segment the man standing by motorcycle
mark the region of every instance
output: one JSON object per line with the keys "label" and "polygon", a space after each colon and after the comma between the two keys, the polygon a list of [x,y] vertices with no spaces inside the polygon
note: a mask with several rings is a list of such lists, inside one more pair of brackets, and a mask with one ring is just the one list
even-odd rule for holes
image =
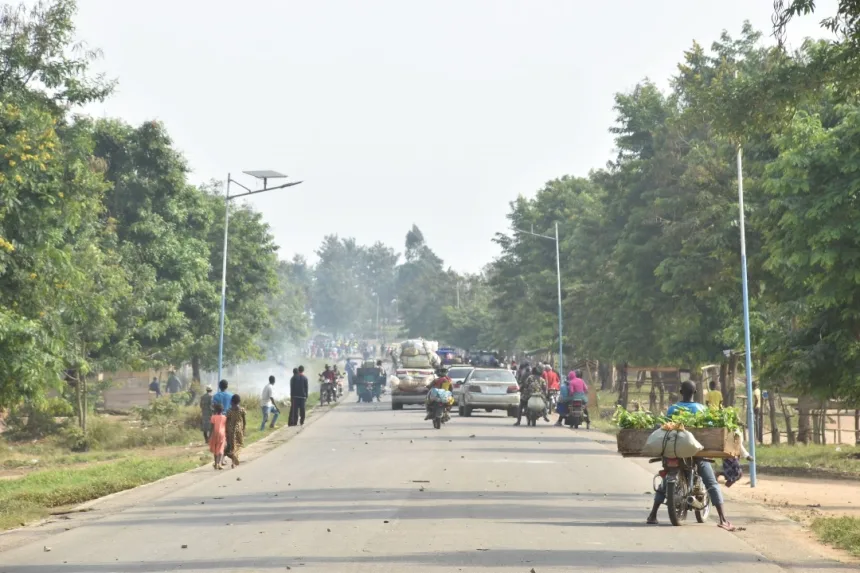
{"label": "man standing by motorcycle", "polygon": [[383,366],[382,360],[376,360],[377,376],[373,386],[373,394],[377,401],[381,403],[381,396],[383,392],[383,389],[387,383],[387,373]]}
{"label": "man standing by motorcycle", "polygon": [[[718,527],[722,528],[728,531],[734,531],[735,527],[729,522],[724,513],[724,503],[721,490],[710,462],[700,458],[695,458],[698,473],[706,489],[712,505],[717,512],[719,517]],[[684,410],[694,413],[708,410],[705,405],[693,401],[695,390],[694,383],[685,380],[680,387],[681,401],[671,406],[666,413],[669,418],[678,411]],[[655,494],[652,509],[645,523],[652,525],[658,525],[657,513],[660,506],[665,501],[665,493],[659,488]]]}
{"label": "man standing by motorcycle", "polygon": [[[541,370],[535,366],[520,387],[521,399],[518,411],[517,422],[513,425],[517,426],[521,425],[521,419],[524,411],[527,407],[528,403],[530,397],[537,395],[543,396],[546,402],[546,382],[542,376]],[[544,420],[549,422],[546,411],[544,411]]]}

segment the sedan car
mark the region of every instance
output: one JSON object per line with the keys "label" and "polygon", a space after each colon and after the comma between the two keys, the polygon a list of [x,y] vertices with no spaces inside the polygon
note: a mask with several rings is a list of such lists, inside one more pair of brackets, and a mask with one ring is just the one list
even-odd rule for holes
{"label": "sedan car", "polygon": [[470,372],[474,370],[474,367],[466,365],[453,365],[448,368],[448,376],[452,381],[452,393],[456,404],[459,404],[459,400],[462,392],[462,383]]}
{"label": "sedan car", "polygon": [[475,368],[467,376],[462,384],[459,405],[459,416],[470,416],[475,409],[482,409],[488,412],[496,410],[503,410],[511,417],[515,417],[520,403],[520,393],[516,378],[510,370],[498,368]]}

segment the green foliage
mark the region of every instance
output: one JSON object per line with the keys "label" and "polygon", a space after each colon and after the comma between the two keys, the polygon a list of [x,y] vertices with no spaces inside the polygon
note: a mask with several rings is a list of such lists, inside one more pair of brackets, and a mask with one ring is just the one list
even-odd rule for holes
{"label": "green foliage", "polygon": [[643,430],[656,428],[667,420],[661,415],[655,415],[647,411],[629,412],[624,407],[618,406],[612,418],[612,422],[618,427],[622,429],[636,429]]}
{"label": "green foliage", "polygon": [[683,409],[676,411],[670,418],[662,415],[656,415],[646,411],[628,412],[625,408],[618,406],[612,418],[613,424],[622,429],[653,429],[668,421],[682,425],[688,428],[725,428],[731,431],[738,430],[740,422],[737,410],[733,408],[711,409],[694,413]]}
{"label": "green foliage", "polygon": [[149,405],[145,407],[134,407],[133,412],[141,420],[143,429],[154,428],[160,432],[162,444],[165,445],[168,443],[168,436],[172,430],[180,426],[181,421],[179,415],[181,408],[181,402],[173,396],[165,396],[151,401]]}
{"label": "green foliage", "polygon": [[708,409],[694,413],[684,409],[678,409],[671,417],[671,421],[689,428],[725,428],[731,431],[739,429],[740,422],[737,410],[733,408],[713,409]]}

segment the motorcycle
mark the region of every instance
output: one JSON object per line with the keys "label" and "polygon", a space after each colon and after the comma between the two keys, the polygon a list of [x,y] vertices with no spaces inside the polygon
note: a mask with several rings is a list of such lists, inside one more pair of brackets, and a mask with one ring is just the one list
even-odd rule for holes
{"label": "motorcycle", "polygon": [[450,418],[448,414],[448,409],[445,403],[437,402],[433,402],[430,404],[432,424],[435,429],[441,429],[442,424],[446,423]]}
{"label": "motorcycle", "polygon": [[543,396],[536,395],[529,398],[526,406],[527,426],[536,426],[537,420],[540,418],[544,417],[546,410],[546,402]]}
{"label": "motorcycle", "polygon": [[568,413],[566,421],[567,425],[576,429],[585,422],[587,429],[590,429],[590,419],[584,414],[584,404],[582,400],[573,400],[568,403]]}
{"label": "motorcycle", "polygon": [[549,395],[550,409],[551,413],[556,411],[559,399],[560,391],[555,389],[551,389],[548,393]]}
{"label": "motorcycle", "polygon": [[356,383],[357,395],[358,393],[359,402],[367,402],[369,403],[373,401],[373,382],[359,381]]}
{"label": "motorcycle", "polygon": [[[695,458],[652,458],[648,463],[662,462],[663,467],[654,478],[653,487],[655,491],[662,490],[665,496],[664,502],[667,507],[670,521],[674,527],[683,525],[689,511],[693,509],[697,523],[705,523],[709,516],[711,508],[710,499],[697,468]],[[705,462],[712,463],[712,459]]]}
{"label": "motorcycle", "polygon": [[333,402],[337,399],[336,391],[333,383],[329,382],[323,382],[320,387],[320,403],[324,405],[329,404]]}

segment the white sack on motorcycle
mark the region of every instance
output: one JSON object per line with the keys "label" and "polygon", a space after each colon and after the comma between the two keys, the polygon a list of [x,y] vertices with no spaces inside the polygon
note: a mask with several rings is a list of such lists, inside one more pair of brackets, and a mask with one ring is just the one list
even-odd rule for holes
{"label": "white sack on motorcycle", "polygon": [[695,456],[699,451],[703,450],[703,446],[689,431],[683,430],[670,430],[668,431],[658,428],[648,438],[642,452],[645,455],[651,457],[663,457],[686,458]]}

